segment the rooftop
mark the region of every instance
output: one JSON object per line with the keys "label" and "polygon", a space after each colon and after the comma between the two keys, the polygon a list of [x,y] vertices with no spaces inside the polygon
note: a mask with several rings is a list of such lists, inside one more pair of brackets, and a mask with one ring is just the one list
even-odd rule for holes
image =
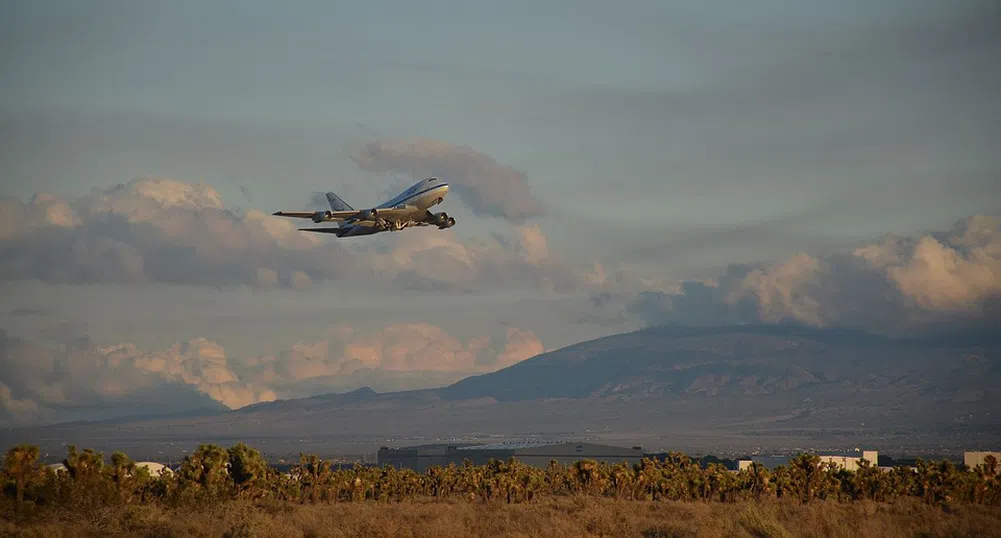
{"label": "rooftop", "polygon": [[457,448],[460,450],[507,450],[538,447],[573,444],[571,441],[526,441],[516,442],[505,442],[475,445],[461,446]]}

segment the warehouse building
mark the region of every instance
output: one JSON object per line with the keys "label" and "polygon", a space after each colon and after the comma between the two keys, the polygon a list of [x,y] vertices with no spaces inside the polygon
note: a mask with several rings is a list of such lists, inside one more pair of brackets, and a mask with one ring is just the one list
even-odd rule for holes
{"label": "warehouse building", "polygon": [[[823,465],[830,463],[834,463],[843,469],[850,471],[855,471],[859,468],[859,464],[862,459],[867,460],[871,466],[877,466],[878,462],[878,451],[859,451],[848,454],[819,454],[820,464]],[[749,468],[753,462],[762,464],[766,468],[770,470],[774,469],[779,466],[788,466],[794,456],[754,456],[749,459],[744,459],[738,460],[738,469],[743,470]]]}
{"label": "warehouse building", "polygon": [[640,446],[629,448],[588,443],[560,442],[529,442],[524,443],[467,444],[436,444],[397,448],[380,447],[378,454],[378,463],[380,467],[390,465],[396,468],[407,468],[422,472],[434,466],[462,465],[466,459],[475,465],[485,465],[492,459],[506,461],[512,457],[524,464],[542,468],[554,460],[567,466],[577,461],[586,459],[613,463],[626,462],[630,464],[639,463],[644,456]]}
{"label": "warehouse building", "polygon": [[969,469],[973,469],[979,465],[984,465],[987,456],[992,456],[999,465],[1001,465],[1001,452],[995,451],[964,451],[964,463]]}

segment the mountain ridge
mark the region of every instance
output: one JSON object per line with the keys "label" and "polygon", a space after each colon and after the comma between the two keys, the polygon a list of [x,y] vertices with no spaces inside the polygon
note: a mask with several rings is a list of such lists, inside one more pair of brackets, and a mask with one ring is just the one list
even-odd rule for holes
{"label": "mountain ridge", "polygon": [[347,392],[260,403],[215,415],[150,419],[102,424],[19,429],[19,433],[0,431],[0,441],[25,438],[74,439],[79,446],[113,446],[115,441],[145,444],[168,438],[184,443],[263,438],[268,451],[295,451],[306,447],[371,450],[393,440],[519,437],[553,433],[578,438],[599,435],[611,442],[654,443],[744,447],[829,442],[834,439],[904,444],[913,443],[934,445],[944,439],[984,442],[1001,439],[1001,420],[991,412],[1001,408],[1001,338],[985,331],[933,333],[911,338],[888,337],[854,329],[821,329],[792,325],[724,327],[659,326],[603,337],[544,353],[492,373],[472,376],[440,388],[380,393],[367,386]]}

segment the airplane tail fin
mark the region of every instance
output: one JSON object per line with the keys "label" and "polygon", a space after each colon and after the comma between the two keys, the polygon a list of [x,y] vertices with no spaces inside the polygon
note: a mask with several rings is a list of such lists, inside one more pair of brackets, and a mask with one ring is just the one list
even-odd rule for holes
{"label": "airplane tail fin", "polygon": [[338,196],[332,192],[327,192],[326,197],[330,206],[333,211],[350,211],[355,210],[351,206]]}

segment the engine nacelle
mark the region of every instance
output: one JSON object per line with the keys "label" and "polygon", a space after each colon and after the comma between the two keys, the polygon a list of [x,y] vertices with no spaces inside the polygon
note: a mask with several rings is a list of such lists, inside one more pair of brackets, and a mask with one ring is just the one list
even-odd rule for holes
{"label": "engine nacelle", "polygon": [[361,211],[360,215],[363,220],[378,220],[378,213],[377,209],[369,209]]}
{"label": "engine nacelle", "polygon": [[440,227],[446,226],[448,221],[449,217],[446,212],[441,212],[435,215],[435,220],[434,224]]}
{"label": "engine nacelle", "polygon": [[446,229],[451,227],[455,225],[456,224],[456,220],[452,217],[447,217],[444,221],[444,222],[438,225],[439,229]]}
{"label": "engine nacelle", "polygon": [[330,219],[332,215],[330,211],[318,211],[313,214],[312,219],[314,223],[320,223],[326,221]]}

